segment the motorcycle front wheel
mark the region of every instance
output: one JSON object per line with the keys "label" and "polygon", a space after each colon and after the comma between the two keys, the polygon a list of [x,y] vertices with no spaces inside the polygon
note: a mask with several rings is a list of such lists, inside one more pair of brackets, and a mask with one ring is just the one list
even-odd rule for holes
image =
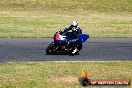
{"label": "motorcycle front wheel", "polygon": [[47,47],[46,51],[47,55],[50,55],[55,53],[54,48],[54,43],[53,42]]}

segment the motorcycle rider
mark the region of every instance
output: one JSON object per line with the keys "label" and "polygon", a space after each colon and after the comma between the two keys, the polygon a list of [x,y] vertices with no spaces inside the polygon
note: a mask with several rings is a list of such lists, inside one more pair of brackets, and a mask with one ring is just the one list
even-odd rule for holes
{"label": "motorcycle rider", "polygon": [[71,52],[72,50],[72,54],[76,53],[77,49],[76,45],[77,47],[78,45],[78,49],[81,50],[82,48],[81,39],[82,33],[82,29],[78,26],[78,22],[76,21],[74,21],[70,24],[72,25],[68,28],[63,29],[61,32],[62,33],[72,30],[72,33],[71,31],[73,38],[76,38],[72,40],[68,39],[67,38],[67,43],[71,45],[72,49]]}
{"label": "motorcycle rider", "polygon": [[[77,38],[79,40],[72,40],[72,42],[76,42],[80,43],[81,42],[80,38],[81,40],[82,30],[78,25],[78,22],[76,21],[72,21],[71,26],[68,28],[63,29],[61,32],[62,33],[72,30],[72,33],[73,37]],[[69,41],[68,40],[68,42],[69,42]],[[71,42],[71,41],[70,40],[70,42]]]}

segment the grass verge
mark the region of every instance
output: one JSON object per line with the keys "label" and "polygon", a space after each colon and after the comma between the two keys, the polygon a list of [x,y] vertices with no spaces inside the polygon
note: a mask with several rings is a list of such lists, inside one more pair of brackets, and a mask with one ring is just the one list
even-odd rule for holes
{"label": "grass verge", "polygon": [[83,30],[83,32],[89,34],[91,38],[92,37],[99,37],[104,38],[102,37],[109,38],[132,38],[132,29],[131,31],[132,25],[132,16],[109,15],[103,14],[105,13],[95,12],[88,12],[88,11],[81,13],[81,11],[71,13],[62,11],[61,12],[57,11],[55,12],[51,10],[47,10],[45,11],[40,11],[42,12],[36,11],[12,11],[0,11],[0,37],[9,38],[7,37],[16,38],[22,38],[45,37],[53,37],[54,33],[57,31],[61,30],[66,27],[68,27],[70,26],[70,22],[74,20],[78,20],[80,25]]}
{"label": "grass verge", "polygon": [[[21,62],[5,63],[1,63],[0,66],[0,88],[81,88],[81,86],[79,83],[77,78],[81,75],[81,71],[83,68],[87,69],[90,74],[91,79],[131,79],[132,81],[132,62],[130,61],[124,61],[120,62]],[[111,88],[116,87],[114,88],[119,88],[122,86],[101,86],[103,88]],[[100,88],[100,86],[90,86],[90,87],[94,88]],[[131,88],[132,86],[125,86],[122,88]]]}
{"label": "grass verge", "polygon": [[99,37],[104,38],[102,37],[109,38],[132,38],[132,0],[23,0],[1,0],[0,3],[0,38],[9,38],[7,37],[16,38],[25,38],[48,37],[52,37],[56,31],[60,30],[66,27],[69,27],[71,21],[76,20],[80,22],[81,23],[79,23],[82,28],[84,32],[90,35],[90,37]]}

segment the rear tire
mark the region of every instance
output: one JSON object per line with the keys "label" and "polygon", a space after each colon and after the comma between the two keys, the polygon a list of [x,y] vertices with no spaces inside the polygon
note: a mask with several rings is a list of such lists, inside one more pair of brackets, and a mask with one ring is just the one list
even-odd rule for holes
{"label": "rear tire", "polygon": [[[79,52],[82,48],[82,44],[77,44],[79,45],[73,46],[69,49],[69,54],[73,56],[75,55],[79,55]],[[75,53],[74,51],[76,49]],[[74,53],[73,53],[73,52],[74,52]]]}
{"label": "rear tire", "polygon": [[79,52],[82,48],[82,44],[79,44],[78,47]]}
{"label": "rear tire", "polygon": [[69,55],[73,56],[77,54],[78,52],[78,51],[77,47],[73,47],[75,48],[70,48],[69,53]]}
{"label": "rear tire", "polygon": [[51,55],[55,53],[54,47],[54,43],[53,42],[47,47],[46,51],[47,55]]}

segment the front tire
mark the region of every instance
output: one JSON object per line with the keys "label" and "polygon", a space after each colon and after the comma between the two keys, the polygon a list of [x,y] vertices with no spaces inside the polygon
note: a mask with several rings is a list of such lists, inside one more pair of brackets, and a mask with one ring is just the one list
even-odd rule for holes
{"label": "front tire", "polygon": [[47,47],[46,51],[47,55],[51,55],[55,53],[54,47],[54,43],[53,42]]}

